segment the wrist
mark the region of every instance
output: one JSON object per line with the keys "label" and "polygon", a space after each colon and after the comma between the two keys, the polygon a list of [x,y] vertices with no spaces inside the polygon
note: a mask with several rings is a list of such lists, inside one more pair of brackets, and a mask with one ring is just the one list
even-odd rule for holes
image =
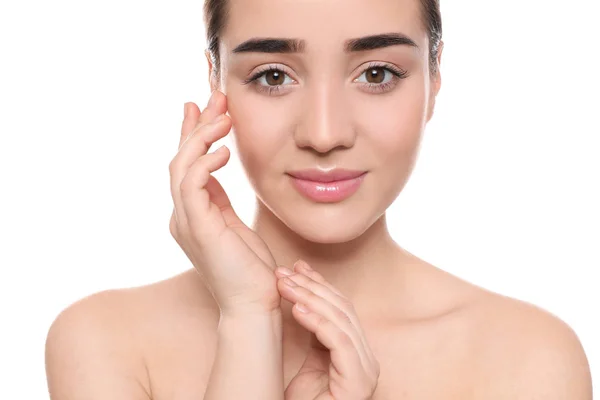
{"label": "wrist", "polygon": [[266,307],[259,305],[235,305],[237,306],[224,307],[220,307],[220,318],[237,319],[256,319],[258,320],[268,318],[276,318],[281,317],[282,313],[281,307],[279,305],[271,307]]}
{"label": "wrist", "polygon": [[218,330],[219,335],[227,337],[234,336],[238,337],[242,336],[249,340],[255,334],[261,335],[266,334],[277,339],[282,339],[282,314],[281,309],[267,311],[254,309],[237,309],[235,310],[227,310],[227,312],[221,311]]}
{"label": "wrist", "polygon": [[280,322],[282,317],[282,312],[280,307],[271,310],[260,307],[244,306],[245,307],[227,308],[220,308],[220,321],[231,322],[235,321],[241,323],[259,323],[271,321]]}

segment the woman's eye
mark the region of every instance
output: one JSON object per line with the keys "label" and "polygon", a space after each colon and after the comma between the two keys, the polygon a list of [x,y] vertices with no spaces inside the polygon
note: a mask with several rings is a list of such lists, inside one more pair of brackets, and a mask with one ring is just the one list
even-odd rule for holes
{"label": "woman's eye", "polygon": [[[394,67],[387,67],[375,65],[371,65],[354,81],[360,83],[369,91],[376,93],[382,93],[393,89],[398,84],[400,80],[408,77],[408,72],[403,70],[397,69]],[[365,74],[366,81],[358,80]],[[386,76],[390,78],[386,80]]]}
{"label": "woman's eye", "polygon": [[[366,83],[375,85],[384,84],[391,81],[395,75],[389,69],[382,67],[372,67],[362,72],[361,77],[364,75],[366,76]],[[384,82],[386,73],[390,79]]]}
{"label": "woman's eye", "polygon": [[[287,83],[293,82],[293,80],[284,72],[280,70],[272,69],[262,73],[253,79],[259,82],[261,86],[278,86],[283,85]],[[288,80],[285,79],[286,75],[288,78]]]}
{"label": "woman's eye", "polygon": [[[259,71],[249,78],[243,81],[243,84],[251,84],[260,92],[265,92],[270,95],[279,94],[282,87],[287,86],[286,83],[295,82],[283,71],[271,65],[267,70]],[[284,78],[288,76],[288,81]]]}

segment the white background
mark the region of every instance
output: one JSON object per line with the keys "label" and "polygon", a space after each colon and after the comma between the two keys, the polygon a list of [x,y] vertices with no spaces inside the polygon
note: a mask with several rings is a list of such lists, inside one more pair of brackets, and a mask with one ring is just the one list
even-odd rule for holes
{"label": "white background", "polygon": [[[177,150],[183,103],[192,100],[204,108],[209,95],[201,1],[144,2],[131,0],[75,1],[3,1],[0,7],[0,236],[0,392],[5,399],[47,399],[44,365],[44,343],[48,327],[59,312],[73,302],[96,291],[141,285],[167,278],[192,267],[167,230],[172,207],[167,166]],[[443,84],[433,120],[429,123],[414,176],[388,212],[391,234],[405,248],[437,266],[488,289],[531,302],[559,316],[578,333],[588,356],[597,388],[600,381],[600,329],[598,323],[600,248],[599,78],[598,43],[598,1],[504,0],[500,2],[442,1],[445,47],[442,63]],[[215,145],[226,143],[233,153],[229,164],[216,173],[243,219],[250,224],[254,205],[252,191],[240,167],[230,136]]]}

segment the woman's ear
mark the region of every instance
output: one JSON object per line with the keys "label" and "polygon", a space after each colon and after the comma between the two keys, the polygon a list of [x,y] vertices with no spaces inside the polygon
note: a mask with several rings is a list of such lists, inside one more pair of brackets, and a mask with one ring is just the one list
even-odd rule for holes
{"label": "woman's ear", "polygon": [[429,121],[433,115],[437,96],[441,87],[441,61],[444,42],[440,40],[440,43],[437,58],[437,63],[436,72],[431,78],[430,92],[429,103],[429,108],[428,112],[427,121]]}
{"label": "woman's ear", "polygon": [[208,78],[209,86],[211,89],[211,93],[218,88],[218,87],[215,76],[214,75],[215,72],[213,68],[213,64],[209,50],[205,50],[205,54],[208,64]]}

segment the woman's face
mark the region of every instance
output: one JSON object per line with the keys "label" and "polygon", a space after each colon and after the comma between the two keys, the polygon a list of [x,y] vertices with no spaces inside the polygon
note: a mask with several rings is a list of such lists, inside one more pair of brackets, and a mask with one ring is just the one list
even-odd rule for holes
{"label": "woman's face", "polygon": [[[428,66],[428,38],[421,21],[420,0],[229,0],[230,14],[221,37],[220,54],[222,63],[220,88],[227,96],[228,112],[233,122],[232,131],[242,164],[260,201],[293,231],[310,241],[324,243],[346,242],[362,234],[381,216],[406,184],[414,166],[424,128],[431,115],[436,94],[439,89],[439,79],[431,79]],[[345,200],[336,202],[319,202],[308,199],[295,189],[288,172],[301,169],[333,167],[367,171],[359,190]],[[242,43],[255,38],[297,39],[303,42],[298,48],[274,45],[269,50],[233,51]],[[370,48],[381,40],[358,42],[350,50],[350,41],[368,36],[393,33],[406,35],[416,46],[391,41],[392,45]],[[257,73],[259,79],[247,83]],[[277,70],[260,74],[271,67]],[[406,75],[401,80],[394,72]]]}

